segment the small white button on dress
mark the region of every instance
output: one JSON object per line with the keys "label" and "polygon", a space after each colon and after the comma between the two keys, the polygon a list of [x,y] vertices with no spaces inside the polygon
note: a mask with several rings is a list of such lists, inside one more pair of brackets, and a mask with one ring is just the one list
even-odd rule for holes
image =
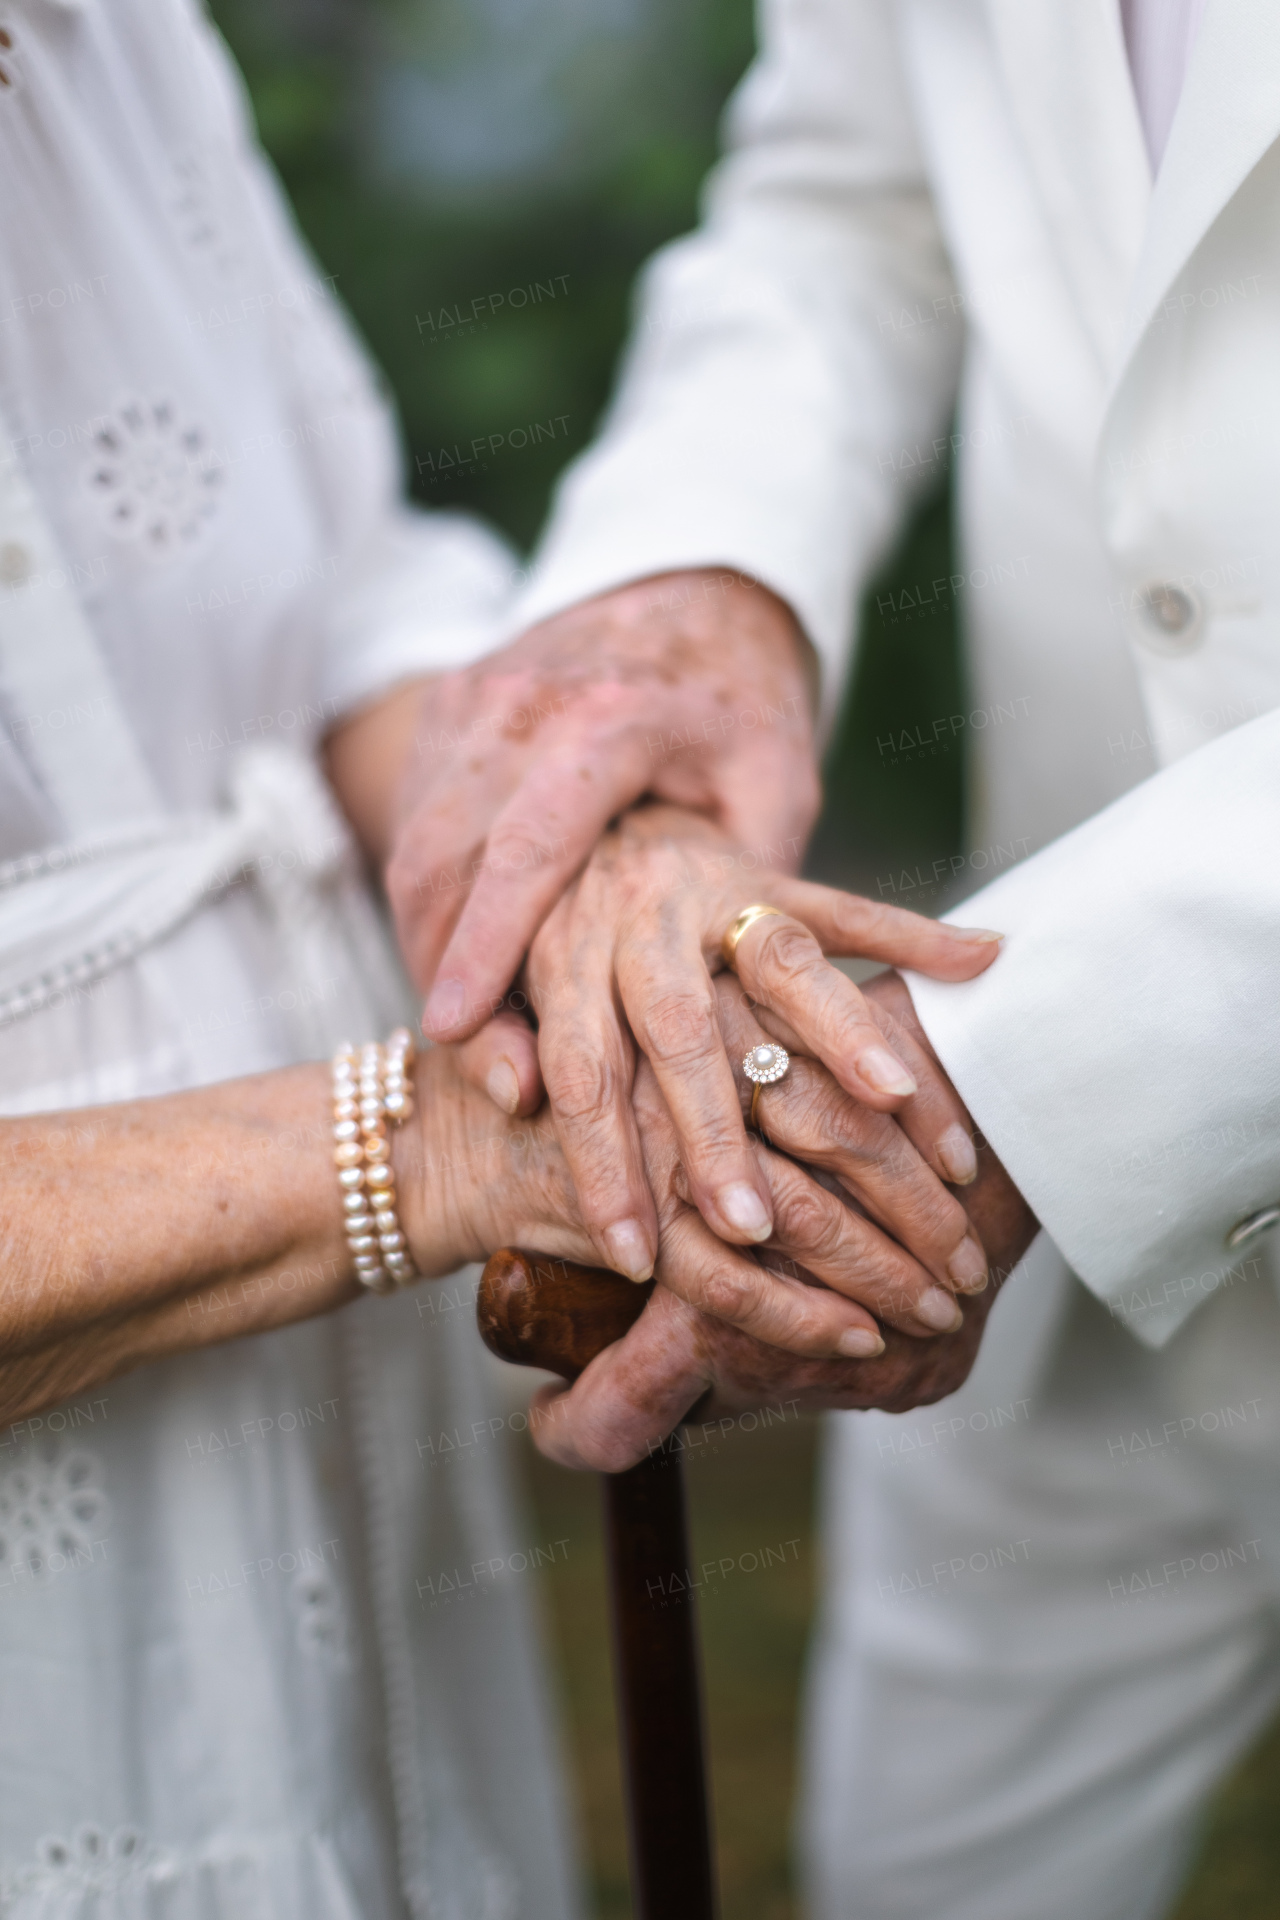
{"label": "small white button on dress", "polygon": [[1182,586],[1170,583],[1152,583],[1140,591],[1138,598],[1138,640],[1149,650],[1164,657],[1180,657],[1196,649],[1203,641],[1203,625],[1201,608],[1196,598]]}

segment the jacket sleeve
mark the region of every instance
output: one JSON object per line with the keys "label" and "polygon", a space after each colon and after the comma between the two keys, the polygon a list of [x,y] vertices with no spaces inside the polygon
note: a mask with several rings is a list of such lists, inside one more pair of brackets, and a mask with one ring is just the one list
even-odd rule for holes
{"label": "jacket sleeve", "polygon": [[615,398],[597,442],[570,468],[560,486],[529,590],[518,603],[512,626],[527,624],[618,584],[677,567],[724,565],[758,577],[791,604],[821,656],[827,712],[840,697],[856,594],[897,530],[921,474],[937,474],[957,378],[961,339],[959,308],[917,146],[888,6],[880,0],[762,0],[761,51],[727,112],[727,154],[707,183],[701,228],[657,254],[638,285],[633,333]]}
{"label": "jacket sleeve", "polygon": [[925,1029],[970,1110],[1042,1223],[1085,1284],[1147,1345],[1161,1346],[1205,1297],[1260,1273],[1258,1237],[1230,1247],[1232,1230],[1280,1199],[1280,1050],[1273,1039],[1280,998],[1280,902],[1276,850],[1280,843],[1280,713],[1274,711],[1183,758],[968,900],[950,919],[996,928],[1008,936],[1001,954],[980,980],[947,986],[911,975],[910,990]]}

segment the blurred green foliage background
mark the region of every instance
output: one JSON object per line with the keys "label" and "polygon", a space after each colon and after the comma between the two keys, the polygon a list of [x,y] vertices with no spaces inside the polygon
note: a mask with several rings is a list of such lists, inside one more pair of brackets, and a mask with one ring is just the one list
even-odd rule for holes
{"label": "blurred green foliage background", "polygon": [[[714,157],[719,110],[753,51],[750,0],[214,0],[212,12],[246,74],[263,141],[283,177],[303,229],[387,374],[401,407],[410,481],[423,502],[486,513],[525,549],[533,543],[560,466],[588,441],[608,394],[635,271],[653,248],[695,223],[699,182]],[[690,1477],[695,1559],[758,1536],[801,1538],[786,1573],[746,1582],[702,1612],[725,1909],[733,1920],[783,1920],[795,1911],[787,1863],[794,1722],[817,1553],[811,1518],[816,1427],[807,1421],[771,1435],[736,1439]],[[827,804],[810,852],[810,870],[873,894],[936,908],[937,895],[903,896],[902,874],[947,857],[963,843],[961,747],[890,766],[876,744],[889,731],[956,710],[965,697],[952,604],[901,618],[881,612],[906,587],[950,573],[950,501],[946,490],[926,504],[864,606],[858,672],[826,762]],[[530,1460],[531,1493],[550,1534],[570,1528],[582,1548],[554,1572],[550,1594],[599,1914],[626,1914],[625,1863],[607,1664],[598,1516],[594,1485]],[[1278,1920],[1280,1743],[1272,1741],[1225,1788],[1177,1920]],[[439,453],[534,422],[553,429],[527,448],[448,467]]]}
{"label": "blurred green foliage background", "polygon": [[[658,245],[696,223],[699,186],[715,155],[719,111],[754,48],[750,0],[214,0],[213,13],[247,76],[263,141],[282,175],[305,233],[387,374],[401,407],[410,482],[423,502],[486,513],[524,549],[534,542],[557,472],[588,440],[607,400],[637,268]],[[813,843],[813,870],[875,894],[891,876],[950,854],[961,841],[962,754],[958,745],[929,759],[889,768],[874,743],[891,729],[954,710],[962,696],[951,606],[939,605],[914,624],[879,619],[876,598],[950,570],[947,495],[929,506],[868,602],[857,686],[828,758],[829,806]],[[448,467],[441,454],[533,422],[545,430],[535,445]]]}

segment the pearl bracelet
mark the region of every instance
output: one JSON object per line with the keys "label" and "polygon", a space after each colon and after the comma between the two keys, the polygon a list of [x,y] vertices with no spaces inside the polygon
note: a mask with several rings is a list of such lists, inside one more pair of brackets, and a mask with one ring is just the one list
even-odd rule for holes
{"label": "pearl bracelet", "polygon": [[384,1046],[374,1041],[357,1050],[348,1042],[339,1047],[333,1058],[334,1158],[343,1195],[345,1230],[359,1282],[373,1292],[385,1292],[418,1278],[396,1210],[395,1176],[389,1160],[388,1127],[399,1127],[413,1115],[413,1089],[409,1078],[416,1052],[409,1030],[397,1027]]}

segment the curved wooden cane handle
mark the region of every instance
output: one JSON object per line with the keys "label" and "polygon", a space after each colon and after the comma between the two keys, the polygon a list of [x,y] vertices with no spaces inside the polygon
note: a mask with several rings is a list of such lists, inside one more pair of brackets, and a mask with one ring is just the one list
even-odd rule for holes
{"label": "curved wooden cane handle", "polygon": [[654,1287],[652,1282],[639,1286],[608,1270],[585,1267],[569,1261],[520,1249],[502,1249],[491,1256],[484,1269],[477,1301],[477,1323],[486,1345],[502,1359],[556,1373],[572,1382],[599,1352],[622,1337],[639,1317]]}

